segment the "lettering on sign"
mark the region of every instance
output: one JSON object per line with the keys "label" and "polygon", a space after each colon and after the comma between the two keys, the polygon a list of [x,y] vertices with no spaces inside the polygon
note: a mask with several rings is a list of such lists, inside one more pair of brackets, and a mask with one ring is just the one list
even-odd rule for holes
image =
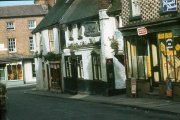
{"label": "lettering on sign", "polygon": [[142,28],[137,28],[137,31],[139,36],[144,35],[148,34],[147,33],[147,29],[144,27],[140,27]]}
{"label": "lettering on sign", "polygon": [[162,0],[163,13],[164,12],[173,11],[177,11],[177,0]]}

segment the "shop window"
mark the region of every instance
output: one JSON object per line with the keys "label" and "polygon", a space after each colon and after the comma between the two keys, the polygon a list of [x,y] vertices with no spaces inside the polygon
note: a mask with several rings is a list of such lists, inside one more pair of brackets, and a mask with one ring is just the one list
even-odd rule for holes
{"label": "shop window", "polygon": [[49,39],[50,51],[53,52],[54,52],[54,38],[53,29],[49,30],[48,31]]}
{"label": "shop window", "polygon": [[7,66],[8,80],[22,80],[23,79],[22,70],[22,65],[20,64],[12,64]]}
{"label": "shop window", "polygon": [[93,76],[94,80],[101,80],[102,79],[101,68],[101,64],[100,55],[97,55],[93,56],[92,54],[92,62],[93,72]]}
{"label": "shop window", "polygon": [[127,54],[126,58],[127,64],[127,76],[128,78],[135,77],[137,79],[146,79],[148,78],[147,71],[147,41],[139,37],[133,36],[131,37],[129,37],[126,41],[126,48],[125,48],[127,53],[125,54]]}
{"label": "shop window", "polygon": [[170,32],[167,32],[163,33],[159,33],[158,36],[161,56],[162,66],[161,64],[162,68],[162,75],[164,80],[166,80],[167,77],[172,79],[172,81],[179,82],[180,82],[180,44],[179,40],[180,42],[180,37],[174,36],[176,37],[172,37],[172,33]]}

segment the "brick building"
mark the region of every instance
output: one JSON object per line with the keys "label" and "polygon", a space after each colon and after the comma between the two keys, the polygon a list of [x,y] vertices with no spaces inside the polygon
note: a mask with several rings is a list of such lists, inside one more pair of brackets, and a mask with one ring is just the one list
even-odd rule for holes
{"label": "brick building", "polygon": [[0,27],[1,25],[0,34],[0,80],[3,81],[22,81],[26,82],[35,81],[35,70],[33,54],[34,52],[34,44],[31,32],[47,13],[48,11],[47,7],[43,5],[24,5],[20,6],[14,6],[0,7]]}

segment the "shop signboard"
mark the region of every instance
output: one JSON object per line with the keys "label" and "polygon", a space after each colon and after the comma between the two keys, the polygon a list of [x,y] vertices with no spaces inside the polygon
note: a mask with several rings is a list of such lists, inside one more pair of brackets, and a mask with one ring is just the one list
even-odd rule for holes
{"label": "shop signboard", "polygon": [[139,36],[144,35],[148,34],[147,33],[147,29],[144,27],[139,27],[141,28],[137,28],[137,31]]}
{"label": "shop signboard", "polygon": [[177,11],[177,0],[162,0],[162,6],[163,12],[176,11]]}
{"label": "shop signboard", "polygon": [[171,97],[172,97],[172,81],[169,77],[166,81],[166,96]]}
{"label": "shop signboard", "polygon": [[136,94],[136,81],[135,77],[132,77],[131,80],[131,94]]}

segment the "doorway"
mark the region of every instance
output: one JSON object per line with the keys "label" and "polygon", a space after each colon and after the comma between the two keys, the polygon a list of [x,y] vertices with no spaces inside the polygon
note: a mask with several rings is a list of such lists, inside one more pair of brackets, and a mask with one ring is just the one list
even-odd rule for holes
{"label": "doorway", "polygon": [[56,89],[57,90],[62,89],[62,83],[61,74],[61,70],[60,63],[50,63],[50,83],[51,89]]}
{"label": "doorway", "polygon": [[155,33],[153,33],[149,35],[149,41],[148,39],[149,43],[149,50],[150,54],[151,70],[151,75],[152,75],[150,79],[151,85],[153,87],[158,87],[158,83],[160,79],[160,65],[158,57],[159,56],[158,51],[158,43],[157,38]]}

